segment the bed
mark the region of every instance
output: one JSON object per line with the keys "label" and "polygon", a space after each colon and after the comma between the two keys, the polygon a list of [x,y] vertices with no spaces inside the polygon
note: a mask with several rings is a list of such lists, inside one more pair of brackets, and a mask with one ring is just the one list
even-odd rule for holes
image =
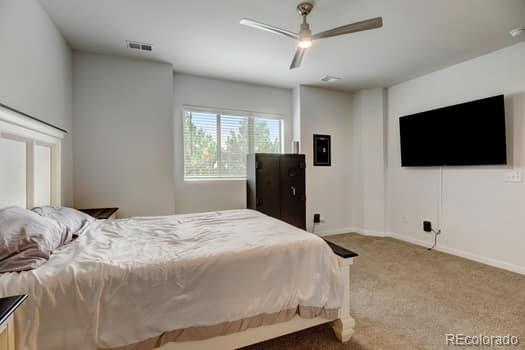
{"label": "bed", "polygon": [[[16,340],[20,349],[78,349],[121,350],[161,348],[165,350],[186,349],[234,349],[331,321],[336,335],[343,342],[349,340],[353,332],[354,321],[349,314],[349,267],[354,260],[338,258],[321,238],[252,210],[234,210],[196,214],[95,221],[86,227],[78,239],[56,250],[45,264],[31,271],[0,274],[0,296],[24,293],[30,296],[15,318]],[[29,185],[10,192],[0,206],[17,205],[28,207],[46,204],[60,205],[59,184],[60,135],[45,127],[31,123],[30,128],[21,117],[0,110],[0,157],[8,160],[6,168],[12,175],[0,178],[1,184],[23,175]],[[25,143],[24,153],[7,152],[2,140]],[[38,146],[50,148],[35,167],[35,155]],[[35,168],[42,169],[43,175],[35,176]],[[22,163],[30,165],[20,170]]]}

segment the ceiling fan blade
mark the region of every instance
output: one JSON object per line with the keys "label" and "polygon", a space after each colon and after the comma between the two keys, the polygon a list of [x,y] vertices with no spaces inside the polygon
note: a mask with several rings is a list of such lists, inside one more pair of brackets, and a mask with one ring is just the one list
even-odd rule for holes
{"label": "ceiling fan blade", "polygon": [[252,20],[248,19],[241,19],[240,24],[262,30],[270,32],[276,34],[291,38],[296,39],[298,38],[298,34],[295,33],[290,31],[266,24]]}
{"label": "ceiling fan blade", "polygon": [[292,62],[290,66],[290,70],[296,69],[296,68],[300,67],[303,57],[306,51],[306,49],[298,47],[293,58]]}
{"label": "ceiling fan blade", "polygon": [[383,22],[382,17],[374,18],[342,26],[313,35],[311,39],[318,39],[325,38],[347,34],[356,32],[369,30],[379,28],[383,26]]}

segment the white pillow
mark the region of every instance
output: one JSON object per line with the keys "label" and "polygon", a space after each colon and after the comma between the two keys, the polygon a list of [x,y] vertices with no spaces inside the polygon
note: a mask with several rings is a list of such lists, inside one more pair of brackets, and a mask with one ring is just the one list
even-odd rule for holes
{"label": "white pillow", "polygon": [[64,232],[68,239],[65,243],[66,243],[75,238],[80,234],[87,225],[95,220],[94,218],[84,213],[72,208],[64,207],[43,206],[34,208],[31,210],[42,216],[56,221],[68,232]]}
{"label": "white pillow", "polygon": [[30,270],[35,268],[45,263],[56,248],[63,244],[65,238],[62,233],[64,231],[56,221],[41,216],[31,211],[17,207],[9,207],[4,209],[0,210],[0,273]]}

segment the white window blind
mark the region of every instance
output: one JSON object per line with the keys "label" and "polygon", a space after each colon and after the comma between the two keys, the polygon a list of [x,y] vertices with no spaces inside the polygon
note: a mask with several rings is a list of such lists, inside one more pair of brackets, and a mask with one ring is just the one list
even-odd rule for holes
{"label": "white window blind", "polygon": [[185,110],[184,115],[184,175],[186,179],[225,178],[244,178],[246,174],[246,154],[251,153],[281,153],[283,149],[283,119],[265,117],[249,116],[244,116],[240,113],[233,115]]}

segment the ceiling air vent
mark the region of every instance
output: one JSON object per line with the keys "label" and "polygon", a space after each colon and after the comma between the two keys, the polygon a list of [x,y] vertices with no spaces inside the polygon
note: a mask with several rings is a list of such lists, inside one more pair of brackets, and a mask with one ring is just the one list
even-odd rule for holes
{"label": "ceiling air vent", "polygon": [[323,76],[320,80],[323,82],[332,82],[337,81],[342,79],[339,77],[327,75]]}
{"label": "ceiling air vent", "polygon": [[152,52],[152,45],[150,44],[142,43],[134,41],[131,41],[127,40],[126,42],[126,46],[130,49],[144,51]]}

